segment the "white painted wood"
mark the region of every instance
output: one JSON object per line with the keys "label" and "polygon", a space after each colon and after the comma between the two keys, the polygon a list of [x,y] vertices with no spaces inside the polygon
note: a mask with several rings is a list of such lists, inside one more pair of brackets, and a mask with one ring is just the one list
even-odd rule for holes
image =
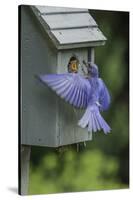
{"label": "white painted wood", "polygon": [[31,148],[32,147],[28,146],[21,145],[21,163],[20,168],[21,166],[20,173],[21,171],[20,177],[21,181],[20,179],[21,183],[20,184],[20,189],[21,195],[27,195],[28,193],[29,179],[29,175],[30,159]]}
{"label": "white painted wood", "polygon": [[83,27],[88,27],[97,26],[96,22],[95,21],[91,16],[89,13],[71,13],[67,14],[63,14],[49,15],[42,15],[42,17],[46,22],[50,28],[51,29],[61,29]]}
{"label": "white painted wood", "polygon": [[[59,30],[53,30],[51,31],[52,33],[56,38],[60,44],[66,44],[83,43],[90,42],[105,41],[106,39],[103,35],[101,31],[97,28],[82,28],[84,29],[80,28],[82,29],[69,29],[63,30],[65,29]],[[88,45],[89,47],[89,44]]]}
{"label": "white painted wood", "polygon": [[58,13],[64,13],[79,12],[88,12],[88,9],[84,9],[74,8],[58,7],[46,6],[36,6],[36,7],[40,13],[50,14],[53,13],[51,14]]}

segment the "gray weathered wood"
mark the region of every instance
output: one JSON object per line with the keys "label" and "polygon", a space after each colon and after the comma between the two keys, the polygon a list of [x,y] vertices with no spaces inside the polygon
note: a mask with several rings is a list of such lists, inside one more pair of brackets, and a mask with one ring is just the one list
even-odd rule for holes
{"label": "gray weathered wood", "polygon": [[65,29],[59,30],[53,30],[51,31],[61,45],[64,44],[70,44],[79,43],[77,44],[82,43],[88,42],[92,43],[90,42],[104,41],[105,39],[105,38],[99,29],[95,28],[84,28],[82,29],[69,29],[63,30]]}
{"label": "gray weathered wood", "polygon": [[41,14],[48,14],[63,13],[69,13],[74,12],[72,13],[83,12],[88,12],[88,9],[73,8],[59,7],[45,6],[36,6],[36,7]]}
{"label": "gray weathered wood", "polygon": [[[72,55],[76,53],[81,63],[84,58],[87,62],[87,48],[81,49],[65,50],[58,54],[58,52],[54,50],[47,39],[46,34],[42,32],[32,15],[30,15],[28,7],[22,10],[22,20],[21,24],[22,38],[22,44],[21,48],[22,53],[21,58],[22,67],[21,76],[22,86],[21,91],[22,101],[21,114],[22,112],[21,133],[22,131],[21,140],[22,144],[29,145],[56,147],[60,145],[69,144],[91,139],[90,138],[86,130],[83,130],[77,126],[78,119],[82,116],[76,116],[72,108],[68,105],[62,101],[61,101],[59,97],[46,86],[41,83],[36,77],[36,76],[40,74],[55,73],[67,72],[67,67],[69,60]],[[63,115],[63,106],[68,106],[66,107],[70,110],[70,114],[67,113]],[[60,130],[64,128],[65,124],[69,124],[69,128],[65,128],[63,135],[60,136]],[[60,59],[59,63],[59,55],[61,55]],[[68,120],[67,114],[70,116]]]}
{"label": "gray weathered wood", "polygon": [[97,26],[97,25],[95,21],[91,16],[89,13],[70,13],[68,14],[64,14],[48,15],[42,15],[42,17],[46,22],[50,28],[51,29],[66,29],[73,28],[84,27],[88,27]]}
{"label": "gray weathered wood", "polygon": [[50,73],[56,73],[57,69],[57,60],[56,53],[53,48],[48,42],[46,35],[41,30],[35,20],[36,20],[34,16],[30,14],[30,9],[26,7],[22,7],[21,13],[22,15],[21,27],[22,35],[21,39],[22,43],[21,48],[21,84],[22,82],[21,95],[22,99],[21,112],[22,119],[21,124],[21,140],[22,144],[44,146],[55,147],[57,146],[56,141],[56,101],[57,97],[49,88],[44,85],[37,79],[37,75],[41,74]]}
{"label": "gray weathered wood", "polygon": [[[88,12],[68,12],[66,13],[61,7],[56,13],[56,7],[48,8],[48,16],[44,11],[43,13],[37,9],[37,7],[32,6],[31,8],[36,17],[42,26],[42,27],[49,37],[57,49],[62,49],[75,48],[86,47],[103,45],[105,43],[106,39],[105,37],[99,29],[95,21],[90,15]],[[45,6],[41,8],[43,11],[43,8],[45,9]],[[55,14],[54,12],[53,14],[54,10],[55,8]]]}
{"label": "gray weathered wood", "polygon": [[26,195],[28,194],[29,178],[29,172],[30,160],[30,156],[31,148],[32,147],[28,146],[21,145],[21,167],[20,165],[21,169],[20,168],[21,172],[21,175],[20,180],[21,178],[20,182],[21,180],[21,187],[20,189],[21,195]]}
{"label": "gray weathered wood", "polygon": [[60,45],[62,44],[58,45],[57,43],[56,47],[58,50],[73,49],[79,48],[80,46],[80,48],[93,47],[105,45],[105,41],[96,41],[98,42],[94,41],[96,42],[87,42],[75,43],[67,44],[63,45],[65,44]]}
{"label": "gray weathered wood", "polygon": [[[56,147],[69,144],[90,140],[92,139],[92,134],[88,134],[87,130],[79,128],[77,124],[78,122],[84,112],[85,111],[74,110],[70,105],[66,103],[62,100],[53,92],[46,86],[41,83],[37,78],[37,75],[42,74],[59,73],[63,73],[67,72],[67,66],[71,56],[75,55],[79,60],[81,65],[83,60],[88,61],[88,60],[94,62],[94,46],[100,42],[105,42],[98,39],[99,30],[97,28],[97,36],[95,31],[91,30],[89,34],[90,34],[89,40],[93,40],[89,42],[85,42],[86,33],[81,34],[82,32],[82,28],[78,36],[75,36],[74,31],[80,31],[75,29],[68,29],[62,31],[72,31],[73,41],[70,35],[65,38],[70,40],[68,42],[75,42],[71,44],[66,42],[65,47],[59,46],[64,50],[58,50],[54,47],[53,42],[49,38],[46,31],[44,31],[44,27],[40,25],[40,23],[37,18],[28,7],[23,7],[21,12],[22,16],[21,27],[22,34],[21,41],[21,81],[22,85],[21,92],[22,101],[21,114],[22,119],[21,124],[21,143],[25,145],[32,145],[41,146]],[[62,43],[66,40],[59,38]],[[94,37],[97,41],[93,41]],[[81,38],[77,41],[78,37]],[[80,46],[83,48],[77,48]]]}

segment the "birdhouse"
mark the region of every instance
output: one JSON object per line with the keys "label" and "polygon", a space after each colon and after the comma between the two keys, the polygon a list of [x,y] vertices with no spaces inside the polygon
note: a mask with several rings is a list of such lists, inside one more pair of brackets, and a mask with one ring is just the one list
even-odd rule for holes
{"label": "birdhouse", "polygon": [[37,77],[40,74],[63,73],[70,73],[71,69],[76,70],[80,73],[82,73],[81,68],[84,60],[86,62],[90,61],[94,62],[94,47],[104,45],[106,38],[99,29],[97,23],[90,14],[87,9],[68,8],[41,6],[21,6],[20,21],[21,19],[20,30],[21,39],[20,52],[21,56],[20,60],[21,70],[21,145],[31,145],[53,147],[57,147],[92,140],[92,133],[88,133],[86,129],[82,129],[76,124],[83,114],[84,110],[78,110],[62,100],[49,88],[40,82]]}

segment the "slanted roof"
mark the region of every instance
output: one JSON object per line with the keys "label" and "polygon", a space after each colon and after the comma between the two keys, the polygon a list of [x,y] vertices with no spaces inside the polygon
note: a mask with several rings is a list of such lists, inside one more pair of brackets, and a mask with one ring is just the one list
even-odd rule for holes
{"label": "slanted roof", "polygon": [[60,7],[40,6],[32,6],[32,9],[35,14],[45,30],[49,36],[56,47],[58,49],[78,48],[82,47],[86,47],[103,45],[105,42],[106,38],[100,30],[96,22],[89,13],[88,9],[68,8]]}

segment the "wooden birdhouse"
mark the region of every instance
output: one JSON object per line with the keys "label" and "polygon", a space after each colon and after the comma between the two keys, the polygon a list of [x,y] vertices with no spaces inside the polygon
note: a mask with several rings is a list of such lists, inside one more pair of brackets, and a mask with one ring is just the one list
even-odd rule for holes
{"label": "wooden birdhouse", "polygon": [[62,73],[70,72],[71,69],[76,70],[80,73],[82,73],[81,67],[83,63],[83,60],[87,62],[90,61],[94,62],[94,47],[104,45],[106,39],[98,27],[96,22],[89,13],[88,9],[66,8],[42,6],[21,6],[20,11],[20,33],[21,39],[20,48],[21,86],[21,145],[31,145],[51,147],[57,147],[65,145],[73,144],[85,141],[92,140],[92,134],[87,132],[87,129],[80,128],[77,124],[84,111],[76,109],[71,106],[58,97],[48,87],[43,85],[37,78],[39,74]]}

